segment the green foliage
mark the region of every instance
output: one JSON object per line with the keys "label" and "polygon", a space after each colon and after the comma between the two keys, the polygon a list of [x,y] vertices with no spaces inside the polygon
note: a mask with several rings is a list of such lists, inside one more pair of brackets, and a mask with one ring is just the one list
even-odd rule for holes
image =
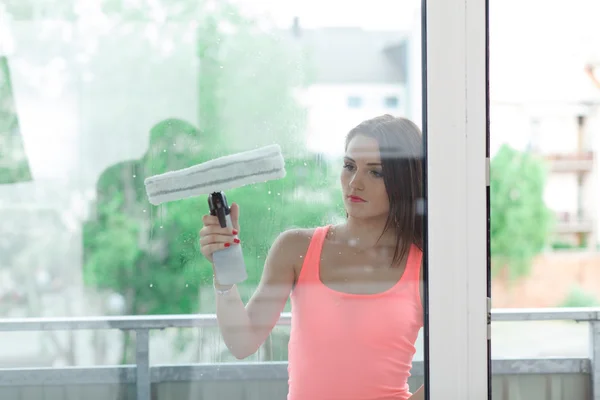
{"label": "green foliage", "polygon": [[561,241],[556,241],[551,244],[552,249],[555,250],[569,250],[574,249],[581,248],[584,246],[577,246],[570,243],[565,242]]}
{"label": "green foliage", "polygon": [[[293,91],[303,80],[301,56],[273,37],[259,30],[229,5],[222,3],[217,10],[203,13],[199,22],[197,54],[200,72],[198,86],[200,127],[195,127],[184,121],[173,119],[161,121],[151,130],[149,149],[141,159],[122,162],[105,170],[97,183],[96,216],[84,226],[84,275],[87,285],[124,295],[127,314],[162,314],[204,312],[214,312],[213,306],[199,304],[199,289],[212,284],[212,268],[199,252],[198,237],[202,215],[208,213],[207,196],[181,200],[154,207],[148,203],[143,182],[146,177],[191,166],[219,156],[275,142],[281,144],[286,157],[287,178],[227,191],[228,201],[240,204],[241,238],[249,275],[248,284],[252,286],[258,283],[268,249],[277,235],[288,228],[322,225],[331,219],[335,210],[341,206],[334,174],[315,156],[307,153],[300,144],[304,139],[301,135],[305,122],[304,110],[294,100]],[[226,35],[218,29],[225,21],[235,28]]]}
{"label": "green foliage", "polygon": [[560,305],[560,307],[596,307],[600,306],[600,301],[597,297],[592,294],[585,291],[579,286],[574,286],[564,300]]}
{"label": "green foliage", "polygon": [[[198,127],[177,119],[159,121],[150,132],[149,149],[141,159],[122,162],[105,170],[97,182],[96,216],[84,226],[84,279],[88,285],[109,292],[117,292],[125,298],[125,314],[169,314],[214,312],[214,304],[201,304],[199,292],[212,284],[212,267],[199,251],[198,236],[202,216],[208,212],[207,195],[154,206],[148,203],[143,182],[146,177],[191,166],[221,156],[273,143],[281,144],[286,161],[287,176],[283,179],[226,191],[229,201],[239,203],[240,209],[241,239],[249,276],[242,294],[245,301],[260,278],[267,253],[278,233],[293,227],[312,227],[330,222],[342,207],[335,173],[316,156],[308,153],[304,147],[306,114],[294,98],[294,90],[306,84],[308,77],[305,54],[295,44],[259,30],[257,24],[241,15],[236,8],[225,2],[218,2],[213,9],[207,10],[204,2],[197,2],[185,13],[170,13],[173,17],[197,21],[197,59]],[[105,11],[111,18],[147,20],[143,9],[124,11],[119,0],[104,1]],[[129,361],[131,343],[126,337],[122,362]],[[189,339],[182,331],[175,346],[181,350]],[[284,351],[285,344],[277,337],[273,345]]]}
{"label": "green foliage", "polygon": [[[178,169],[184,167],[186,158],[191,162],[197,161],[187,153],[191,142],[196,141],[199,131],[183,121],[169,120],[157,124],[151,131],[151,147],[143,160],[123,162],[109,168],[101,175],[97,185],[98,192],[96,218],[84,225],[84,279],[88,285],[122,294],[126,301],[126,312],[133,314],[161,314],[193,312],[197,309],[197,266],[200,261],[199,255],[191,250],[196,238],[191,235],[191,224],[195,223],[193,231],[197,232],[200,216],[186,218],[174,211],[172,218],[161,217],[157,212],[169,212],[169,204],[162,209],[156,209],[148,203],[143,182],[146,176],[153,175],[156,169]],[[164,140],[176,145],[168,152],[157,152],[157,148],[165,149]],[[174,203],[171,209],[177,210],[178,204]],[[195,216],[187,209],[188,215]]]}
{"label": "green foliage", "polygon": [[493,270],[496,274],[504,269],[510,279],[515,279],[529,273],[532,260],[534,256],[540,253],[546,245],[551,232],[553,220],[551,212],[545,204],[543,197],[546,175],[545,168],[543,162],[533,155],[526,152],[520,152],[504,144],[492,161],[490,174],[491,190],[490,202],[491,212],[491,252],[493,260]]}
{"label": "green foliage", "polygon": [[574,244],[562,241],[559,240],[551,243],[551,248],[554,250],[576,250],[587,249],[589,246],[586,239],[584,237],[581,243]]}
{"label": "green foliage", "polygon": [[21,182],[30,181],[32,178],[21,135],[18,117],[16,110],[10,72],[7,57],[0,55],[0,184],[10,184]]}

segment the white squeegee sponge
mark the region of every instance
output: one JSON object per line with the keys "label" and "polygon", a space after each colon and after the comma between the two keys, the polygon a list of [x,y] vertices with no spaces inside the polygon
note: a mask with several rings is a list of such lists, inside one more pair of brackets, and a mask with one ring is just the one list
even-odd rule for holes
{"label": "white squeegee sponge", "polygon": [[158,205],[162,203],[235,188],[251,184],[282,178],[286,176],[285,163],[279,145],[274,144],[253,150],[221,157],[191,167],[154,176],[145,179],[146,193],[151,204]]}

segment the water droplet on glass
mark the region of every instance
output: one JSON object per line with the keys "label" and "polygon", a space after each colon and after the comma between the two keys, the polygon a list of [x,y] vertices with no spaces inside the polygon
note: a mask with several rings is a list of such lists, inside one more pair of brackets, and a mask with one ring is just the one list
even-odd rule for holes
{"label": "water droplet on glass", "polygon": [[149,287],[153,287],[153,286],[152,282],[149,286]]}
{"label": "water droplet on glass", "polygon": [[185,287],[188,287],[190,285],[186,284]]}
{"label": "water droplet on glass", "polygon": [[221,69],[225,68],[221,65],[220,68]]}
{"label": "water droplet on glass", "polygon": [[278,196],[282,195],[280,194],[282,193],[277,193]]}
{"label": "water droplet on glass", "polygon": [[269,207],[268,210],[269,211],[272,209]]}
{"label": "water droplet on glass", "polygon": [[307,166],[307,164],[308,163],[304,162],[304,166]]}
{"label": "water droplet on glass", "polygon": [[268,194],[271,194],[271,191],[268,191]]}
{"label": "water droplet on glass", "polygon": [[145,213],[146,211],[144,208],[143,212]]}
{"label": "water droplet on glass", "polygon": [[166,149],[164,149],[163,152],[166,152]]}
{"label": "water droplet on glass", "polygon": [[161,224],[160,229],[163,229],[163,226]]}
{"label": "water droplet on glass", "polygon": [[136,175],[133,175],[133,178],[136,178]]}

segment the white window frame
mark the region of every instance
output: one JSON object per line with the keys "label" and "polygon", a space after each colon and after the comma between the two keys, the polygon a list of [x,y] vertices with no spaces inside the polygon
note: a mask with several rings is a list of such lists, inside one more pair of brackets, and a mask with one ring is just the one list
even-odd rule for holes
{"label": "white window frame", "polygon": [[427,300],[425,354],[426,395],[429,400],[484,400],[490,397],[489,374],[489,280],[487,210],[488,163],[487,32],[488,0],[422,0],[422,33],[425,40],[422,47],[424,57],[423,124],[427,142],[427,226],[426,257],[428,268],[426,274]]}

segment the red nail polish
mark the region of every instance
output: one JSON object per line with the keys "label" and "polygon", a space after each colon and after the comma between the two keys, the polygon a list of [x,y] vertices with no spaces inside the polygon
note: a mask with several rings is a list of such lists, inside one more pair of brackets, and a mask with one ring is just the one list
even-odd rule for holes
{"label": "red nail polish", "polygon": [[225,243],[224,246],[226,247],[230,247],[231,244],[229,243]]}
{"label": "red nail polish", "polygon": [[235,238],[234,241],[236,243],[240,243],[240,240],[237,238]]}
{"label": "red nail polish", "polygon": [[233,230],[232,234],[233,232],[233,235],[237,235],[238,233],[238,231],[237,230]]}

